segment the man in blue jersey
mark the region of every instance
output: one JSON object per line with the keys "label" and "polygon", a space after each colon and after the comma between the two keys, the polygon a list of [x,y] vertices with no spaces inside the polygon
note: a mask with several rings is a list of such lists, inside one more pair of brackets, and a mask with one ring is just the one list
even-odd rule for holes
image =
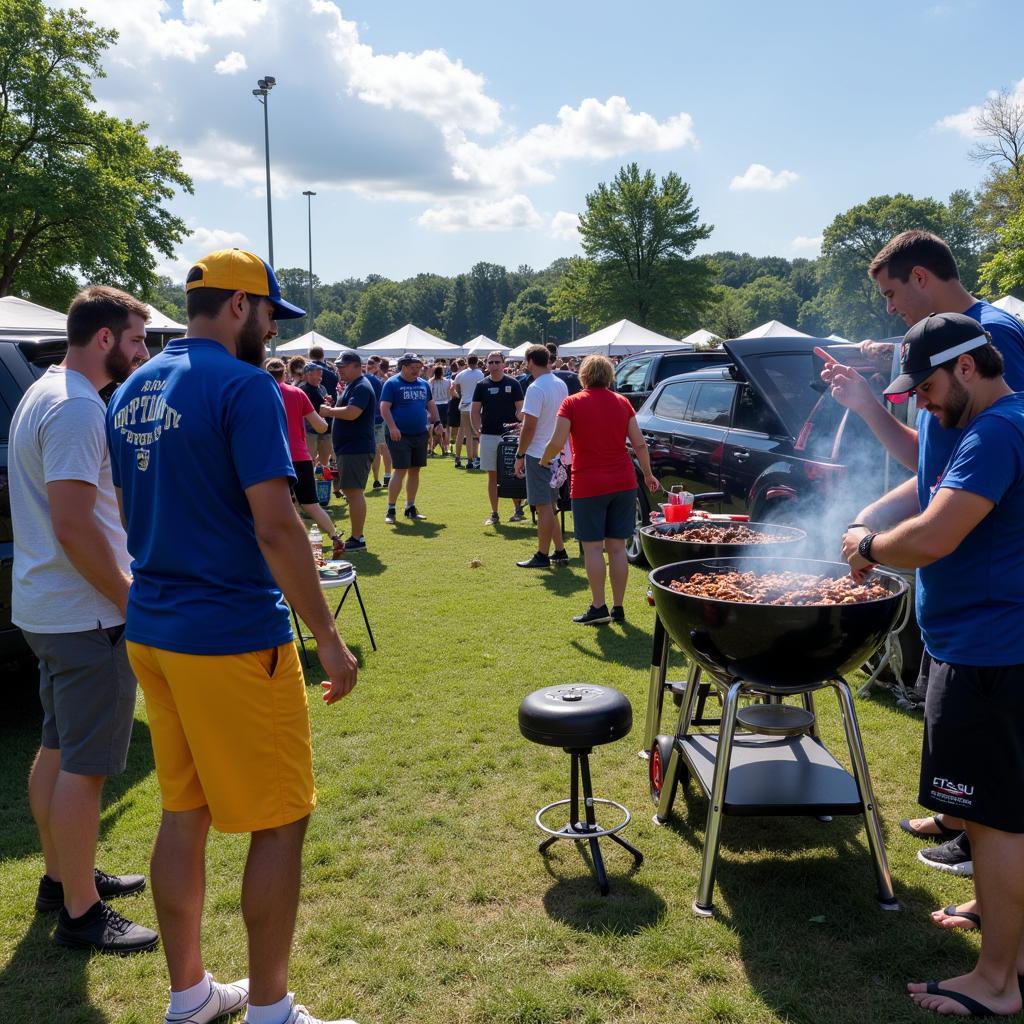
{"label": "man in blue jersey", "polygon": [[194,264],[186,278],[188,328],[114,395],[106,415],[112,474],[127,531],[133,574],[125,624],[129,657],[144,692],[164,812],[151,861],[152,888],[172,987],[167,1024],[203,1024],[246,1000],[244,986],[217,986],[204,969],[200,946],[206,838],[210,829],[251,835],[240,903],[249,939],[249,1024],[316,1024],[288,992],[288,962],[299,896],[302,846],[308,819],[316,801],[304,680],[294,646],[285,597],[317,638],[320,661],[330,680],[322,684],[328,704],[345,696],[356,684],[357,664],[340,637],[322,595],[308,539],[292,505],[288,482],[294,478],[283,404],[277,382],[261,369],[267,341],[277,333],[275,319],[303,316],[303,311],[283,300],[271,267],[251,253],[236,249],[214,252]]}
{"label": "man in blue jersey", "polygon": [[[931,313],[963,313],[982,325],[1003,357],[1005,380],[1014,391],[1024,391],[1024,327],[1019,320],[987,302],[976,299],[962,285],[954,257],[943,240],[925,231],[905,231],[893,238],[874,258],[867,270],[885,300],[888,312],[900,316],[909,328]],[[903,424],[875,398],[866,381],[852,368],[831,363],[822,373],[836,400],[861,416],[894,458],[917,474],[854,516],[854,521],[875,528],[901,521],[927,507],[930,490],[946,466],[962,431],[946,425],[919,409],[915,427]],[[918,837],[948,839],[939,846],[921,850],[917,856],[924,864],[952,874],[969,875],[973,866],[969,842],[955,814],[943,814],[917,819],[904,819],[900,826]],[[946,927],[973,927],[977,908],[972,900],[948,912],[942,909],[932,914],[936,924]],[[896,396],[895,401],[905,401],[907,396]]]}
{"label": "man in blue jersey", "polygon": [[959,430],[953,453],[923,498],[922,511],[879,533],[859,524],[848,528],[842,550],[856,578],[877,563],[918,570],[917,613],[926,648],[927,691],[919,802],[934,813],[956,815],[964,821],[973,854],[976,891],[985,919],[980,955],[973,971],[946,981],[910,984],[907,988],[916,1004],[943,1014],[1006,1015],[1020,1011],[1022,1003],[1018,974],[1024,972],[1024,700],[1024,486],[1024,395],[1015,393],[1003,378],[1003,358],[980,323],[959,313],[943,313],[926,316],[909,331],[901,348],[901,373],[886,390],[887,397],[915,393],[920,409],[947,430]]}

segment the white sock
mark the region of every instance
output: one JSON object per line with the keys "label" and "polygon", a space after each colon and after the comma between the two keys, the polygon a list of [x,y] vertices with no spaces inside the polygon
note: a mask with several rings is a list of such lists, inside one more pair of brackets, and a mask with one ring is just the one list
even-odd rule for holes
{"label": "white sock", "polygon": [[245,1024],[284,1024],[290,1013],[292,1002],[292,994],[289,993],[276,1003],[262,1006],[249,1005],[245,1019]]}
{"label": "white sock", "polygon": [[170,1010],[171,1014],[185,1013],[198,1007],[209,998],[211,991],[211,975],[207,972],[199,983],[181,991],[170,990]]}

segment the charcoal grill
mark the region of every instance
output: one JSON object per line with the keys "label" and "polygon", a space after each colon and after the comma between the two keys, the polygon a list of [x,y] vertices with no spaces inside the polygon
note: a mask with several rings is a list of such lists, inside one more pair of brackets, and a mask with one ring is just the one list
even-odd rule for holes
{"label": "charcoal grill", "polygon": [[[694,912],[711,916],[723,815],[808,815],[826,819],[838,814],[863,814],[876,877],[879,904],[885,909],[899,909],[887,863],[880,824],[850,688],[842,675],[858,667],[880,647],[904,610],[908,587],[899,576],[875,570],[872,579],[886,589],[885,597],[850,605],[777,606],[719,600],[673,591],[670,582],[689,579],[694,573],[790,571],[839,578],[850,572],[846,564],[794,558],[744,556],[693,560],[661,566],[649,574],[658,622],[666,633],[655,659],[664,664],[669,639],[685,651],[692,666],[674,735],[655,735],[650,748],[649,777],[657,809],[654,821],[663,825],[670,817],[677,787],[692,775],[709,799],[701,872]],[[813,704],[814,692],[833,688],[839,701],[852,768],[848,773],[827,750],[818,735]],[[701,688],[711,685],[722,699],[720,721],[698,721],[695,712]],[[695,731],[698,726],[718,724],[718,733]],[[788,697],[799,697],[800,706],[783,703]]]}

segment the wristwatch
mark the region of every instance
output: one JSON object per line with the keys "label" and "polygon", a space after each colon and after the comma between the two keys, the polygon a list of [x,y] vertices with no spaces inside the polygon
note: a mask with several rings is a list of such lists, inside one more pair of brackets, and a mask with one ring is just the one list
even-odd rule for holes
{"label": "wristwatch", "polygon": [[516,460],[523,459],[525,458],[525,453],[522,453],[516,452],[515,457]]}
{"label": "wristwatch", "polygon": [[858,547],[858,552],[865,560],[874,564],[875,562],[872,555],[872,544],[877,534],[875,533],[869,533],[860,540]]}

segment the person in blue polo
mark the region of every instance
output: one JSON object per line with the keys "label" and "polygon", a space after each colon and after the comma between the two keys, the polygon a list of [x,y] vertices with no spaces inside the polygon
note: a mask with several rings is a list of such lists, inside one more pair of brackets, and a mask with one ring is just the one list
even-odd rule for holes
{"label": "person in blue polo", "polygon": [[406,488],[405,517],[415,521],[426,518],[416,508],[420,471],[426,464],[429,426],[438,421],[437,410],[428,383],[420,377],[424,362],[417,354],[407,353],[398,358],[399,374],[385,381],[381,394],[380,411],[389,434],[388,442],[393,464],[392,477],[388,487],[388,506],[385,522],[393,525],[396,521],[397,500],[404,483]]}

